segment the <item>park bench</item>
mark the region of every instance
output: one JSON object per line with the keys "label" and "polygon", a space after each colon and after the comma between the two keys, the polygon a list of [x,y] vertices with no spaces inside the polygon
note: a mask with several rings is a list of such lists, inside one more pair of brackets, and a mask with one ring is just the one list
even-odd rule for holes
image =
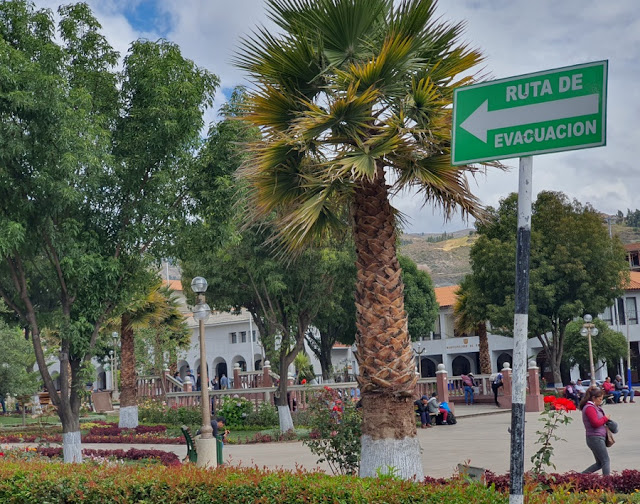
{"label": "park bench", "polygon": [[193,439],[191,435],[190,429],[187,425],[182,425],[181,430],[185,438],[187,446],[187,455],[183,461],[189,460],[190,462],[195,463],[197,462],[197,453]]}

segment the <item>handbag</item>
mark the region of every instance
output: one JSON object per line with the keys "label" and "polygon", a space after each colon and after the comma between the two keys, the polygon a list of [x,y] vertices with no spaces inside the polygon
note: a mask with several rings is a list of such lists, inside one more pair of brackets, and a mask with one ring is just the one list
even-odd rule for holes
{"label": "handbag", "polygon": [[615,440],[611,431],[608,426],[605,426],[606,432],[605,441],[605,445],[607,448],[612,446],[615,442]]}

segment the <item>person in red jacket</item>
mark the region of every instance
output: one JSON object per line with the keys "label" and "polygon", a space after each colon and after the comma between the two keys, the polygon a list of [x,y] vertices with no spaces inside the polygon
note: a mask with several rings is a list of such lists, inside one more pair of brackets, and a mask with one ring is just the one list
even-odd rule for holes
{"label": "person in red jacket", "polygon": [[586,433],[586,444],[593,454],[596,462],[583,471],[583,474],[592,473],[602,468],[602,475],[610,475],[610,460],[607,448],[605,443],[606,435],[606,428],[605,426],[610,419],[604,412],[601,407],[604,397],[604,391],[596,387],[590,387],[580,403],[580,408],[582,411],[582,417]]}
{"label": "person in red jacket", "polygon": [[615,404],[620,402],[621,393],[615,389],[615,385],[611,382],[611,378],[608,376],[602,386],[603,390],[608,395],[613,395],[613,400]]}

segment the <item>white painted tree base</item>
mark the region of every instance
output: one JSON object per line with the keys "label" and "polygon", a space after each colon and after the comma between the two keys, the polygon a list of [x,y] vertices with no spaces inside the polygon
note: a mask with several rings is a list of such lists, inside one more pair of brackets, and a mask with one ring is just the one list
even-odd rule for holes
{"label": "white painted tree base", "polygon": [[63,433],[62,437],[63,445],[63,455],[65,463],[82,463],[83,459],[82,458],[81,431],[75,431],[77,432]]}
{"label": "white painted tree base", "polygon": [[294,429],[293,420],[292,422],[291,412],[288,406],[278,406],[278,411],[280,431],[283,433],[289,432],[287,431]]}
{"label": "white painted tree base", "polygon": [[119,428],[135,428],[139,425],[138,412],[138,405],[134,406],[121,407],[119,414]]}
{"label": "white painted tree base", "polygon": [[415,476],[417,480],[422,480],[424,476],[421,458],[421,449],[417,437],[408,437],[400,440],[392,439],[373,440],[369,435],[363,435],[361,439],[360,477],[377,477],[379,472],[383,474],[392,474],[402,479],[409,480]]}

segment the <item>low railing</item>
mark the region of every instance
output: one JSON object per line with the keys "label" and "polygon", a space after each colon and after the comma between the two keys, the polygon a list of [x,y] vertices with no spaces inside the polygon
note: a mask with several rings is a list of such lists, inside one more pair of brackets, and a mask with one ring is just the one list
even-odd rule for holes
{"label": "low railing", "polygon": [[[182,391],[180,383],[169,376],[164,380],[156,375],[138,378],[138,397],[162,397],[170,407],[199,407],[200,403],[201,393],[197,391],[186,392]],[[247,372],[240,375],[243,384],[242,388],[234,388],[223,390],[209,390],[209,394],[213,407],[217,410],[224,397],[242,397],[252,402],[256,408],[264,401],[274,404],[274,397],[278,390],[275,386],[267,387],[260,386],[262,382],[261,374],[254,372]],[[308,393],[313,391],[322,389],[325,385],[310,385],[289,385],[287,389],[288,402],[291,410],[306,409],[308,404]],[[345,399],[359,399],[358,382],[341,382],[328,385],[335,389]],[[415,398],[437,392],[437,377],[418,379],[415,391]],[[447,378],[448,393],[452,398],[464,396],[464,385],[459,375]],[[480,395],[491,395],[490,375],[479,375],[474,377]],[[250,387],[249,383],[260,385]]]}

